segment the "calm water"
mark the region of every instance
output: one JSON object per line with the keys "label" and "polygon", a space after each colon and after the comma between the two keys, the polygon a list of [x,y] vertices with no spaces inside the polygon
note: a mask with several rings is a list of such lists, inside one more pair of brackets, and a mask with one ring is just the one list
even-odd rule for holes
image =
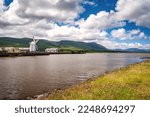
{"label": "calm water", "polygon": [[62,55],[38,56],[34,57],[16,57],[4,58],[0,58],[0,99],[25,99],[28,97],[32,97],[35,95],[41,94],[46,92],[50,92],[56,89],[64,88],[75,84],[80,83],[88,79],[88,78],[103,74],[107,71],[109,71],[122,67],[126,66],[126,65],[142,61],[139,57],[150,57],[150,54],[127,54],[123,53],[121,54],[117,53],[113,54],[105,53],[101,53],[103,54],[94,54]]}

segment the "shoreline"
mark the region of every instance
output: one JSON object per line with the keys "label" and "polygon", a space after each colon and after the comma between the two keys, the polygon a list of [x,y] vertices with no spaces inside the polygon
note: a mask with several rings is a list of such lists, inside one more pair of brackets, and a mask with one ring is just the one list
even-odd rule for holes
{"label": "shoreline", "polygon": [[[23,53],[1,53],[0,51],[0,58],[9,57],[19,57],[34,56],[41,56],[56,55],[70,54],[74,55],[72,54],[96,54],[107,53],[111,54],[118,53],[116,54],[120,53],[118,54],[123,53],[134,54],[132,53],[136,54],[140,54],[138,53],[140,52],[131,52],[133,53],[129,52],[93,52],[95,53],[91,52],[93,53],[87,52],[69,52],[71,53],[65,52],[55,53],[41,52],[25,53],[21,52]],[[140,59],[150,59],[150,57],[143,57]],[[150,53],[140,53],[141,54],[150,54]]]}
{"label": "shoreline", "polygon": [[[81,83],[70,86],[64,87],[66,88],[58,89],[54,89],[53,91],[45,93],[31,97],[27,97],[28,100],[50,100],[48,99],[52,100],[54,100],[49,97],[53,97],[55,100],[55,96],[54,95],[59,93],[63,93],[69,90],[71,90],[75,88],[82,87],[80,86],[85,85],[92,82],[96,82],[96,80],[100,79],[108,75],[110,75],[117,72],[128,69],[129,68],[133,66],[140,65],[140,64],[149,62],[150,64],[150,60],[148,59],[144,60],[142,62],[138,62],[133,64],[130,64],[124,67],[122,67],[118,69],[111,71],[107,71],[103,74],[98,76],[96,76],[92,78],[90,78],[85,81]],[[60,99],[61,101],[61,98]]]}
{"label": "shoreline", "polygon": [[0,56],[1,58],[6,57],[18,57],[31,56],[41,56],[54,55],[68,54],[87,54],[85,53],[55,53],[41,52],[36,52],[32,53],[0,53]]}
{"label": "shoreline", "polygon": [[31,52],[25,53],[21,52],[19,53],[0,53],[0,57],[17,57],[30,56],[40,56],[51,55],[49,53],[45,52]]}

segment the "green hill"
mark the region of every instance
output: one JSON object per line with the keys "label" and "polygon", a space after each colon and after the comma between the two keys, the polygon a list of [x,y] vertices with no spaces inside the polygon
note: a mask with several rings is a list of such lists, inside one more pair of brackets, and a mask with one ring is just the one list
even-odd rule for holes
{"label": "green hill", "polygon": [[[108,49],[103,46],[96,43],[87,43],[83,42],[71,41],[61,41],[57,42],[45,40],[44,39],[40,39],[38,43],[37,44],[38,48],[40,51],[44,51],[47,48],[51,48],[55,47],[68,50],[68,49],[71,50],[78,50],[93,51],[109,51]],[[33,39],[25,38],[20,39],[16,38],[4,37],[0,37],[0,47],[29,47],[29,45],[32,40]]]}
{"label": "green hill", "polygon": [[87,43],[83,42],[69,41],[62,41],[58,42],[58,45],[62,47],[73,47],[78,48],[89,51],[91,50],[92,51],[106,51],[107,49],[103,46],[96,43]]}

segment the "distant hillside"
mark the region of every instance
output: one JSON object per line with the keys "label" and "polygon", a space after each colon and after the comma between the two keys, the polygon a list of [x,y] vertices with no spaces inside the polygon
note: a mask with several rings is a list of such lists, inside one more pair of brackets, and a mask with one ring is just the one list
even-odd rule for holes
{"label": "distant hillside", "polygon": [[149,54],[150,50],[150,49],[142,49],[134,48],[130,48],[128,49],[124,49],[126,50],[120,49],[116,49],[115,51],[127,52],[131,52],[142,53],[147,53],[148,52]]}
{"label": "distant hillside", "polygon": [[[37,43],[39,50],[43,51],[44,50],[47,48],[55,47],[59,48],[72,49],[77,49],[89,51],[109,51],[108,49],[103,46],[96,43],[87,43],[83,42],[69,41],[65,41],[67,40],[63,41],[57,42],[45,40],[41,39],[41,41],[40,39],[38,43]],[[19,39],[17,38],[1,37],[0,38],[0,47],[29,47],[29,43],[33,40],[32,39],[26,38]]]}
{"label": "distant hillside", "polygon": [[146,49],[148,50],[144,49],[132,48],[128,48],[130,49],[126,49],[126,51],[133,52],[150,52],[150,49]]}
{"label": "distant hillside", "polygon": [[59,46],[64,47],[72,47],[79,48],[85,50],[99,51],[104,51],[109,50],[103,46],[96,43],[87,43],[83,42],[69,41],[61,41],[57,43]]}

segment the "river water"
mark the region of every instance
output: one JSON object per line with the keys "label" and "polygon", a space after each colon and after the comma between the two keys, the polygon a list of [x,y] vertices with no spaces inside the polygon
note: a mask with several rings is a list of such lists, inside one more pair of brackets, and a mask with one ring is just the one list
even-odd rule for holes
{"label": "river water", "polygon": [[0,99],[25,99],[28,97],[32,97],[35,95],[37,95],[48,92],[52,92],[55,89],[60,89],[77,84],[83,82],[88,79],[105,73],[105,72],[114,70],[128,65],[129,64],[131,64],[142,61],[141,57],[150,57],[150,54],[144,54],[122,53],[100,53],[98,54],[68,54],[43,56],[25,57],[12,57],[0,58]]}

